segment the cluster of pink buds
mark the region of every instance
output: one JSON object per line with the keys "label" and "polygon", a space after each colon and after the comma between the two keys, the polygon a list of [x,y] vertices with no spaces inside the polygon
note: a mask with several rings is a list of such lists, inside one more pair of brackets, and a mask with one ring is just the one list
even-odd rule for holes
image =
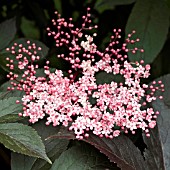
{"label": "cluster of pink buds", "polygon": [[[130,130],[133,135],[136,129],[141,128],[149,137],[149,128],[154,128],[156,124],[156,120],[158,111],[154,111],[152,107],[145,106],[158,98],[162,99],[162,96],[155,97],[155,92],[158,90],[164,91],[164,86],[161,81],[153,82],[150,86],[142,83],[140,79],[148,78],[150,69],[150,65],[144,65],[144,61],[136,62],[132,63],[127,60],[127,52],[135,53],[145,51],[137,48],[131,49],[126,48],[128,44],[138,42],[140,39],[130,40],[135,31],[132,32],[121,46],[121,48],[116,48],[119,43],[121,30],[113,29],[113,35],[109,44],[105,51],[101,52],[93,41],[97,33],[91,35],[83,34],[87,30],[96,29],[98,26],[91,26],[90,8],[87,8],[87,15],[82,17],[83,21],[81,28],[76,28],[72,22],[72,17],[68,22],[56,12],[58,19],[52,21],[56,31],[52,31],[48,28],[48,35],[54,37],[56,43],[56,47],[67,47],[67,53],[57,55],[70,63],[71,67],[68,71],[69,76],[65,77],[62,71],[56,69],[54,73],[50,72],[48,60],[44,70],[45,76],[37,77],[36,72],[38,68],[34,61],[39,60],[36,51],[42,49],[29,41],[27,49],[20,44],[13,44],[15,45],[7,50],[16,55],[17,67],[24,72],[21,75],[12,73],[14,66],[13,62],[8,57],[9,64],[6,65],[12,70],[8,76],[10,78],[12,87],[9,87],[8,90],[12,90],[17,89],[25,92],[22,98],[23,109],[23,113],[19,113],[20,116],[29,117],[29,122],[34,123],[43,118],[47,117],[46,125],[53,124],[53,126],[63,125],[73,131],[78,139],[89,136],[90,131],[94,134],[100,137],[106,137],[111,138],[119,136],[121,132],[128,133]],[[123,82],[110,81],[112,82],[100,84],[96,83],[96,73],[105,72],[113,75],[121,75],[123,78]],[[91,99],[95,100],[95,104],[91,102]],[[96,61],[96,57],[101,58]],[[17,45],[17,51],[15,48]]]}

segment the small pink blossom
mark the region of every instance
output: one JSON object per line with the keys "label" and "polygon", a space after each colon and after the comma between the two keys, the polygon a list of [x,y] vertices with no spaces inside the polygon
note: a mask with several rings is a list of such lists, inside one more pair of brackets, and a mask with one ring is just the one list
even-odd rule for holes
{"label": "small pink blossom", "polygon": [[149,126],[150,128],[154,128],[156,125],[156,121],[151,121],[150,123],[149,121]]}

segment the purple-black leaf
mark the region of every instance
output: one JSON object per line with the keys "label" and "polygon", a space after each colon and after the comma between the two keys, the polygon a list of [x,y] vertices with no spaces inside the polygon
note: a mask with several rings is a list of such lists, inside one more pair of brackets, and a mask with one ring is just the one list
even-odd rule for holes
{"label": "purple-black leaf", "polygon": [[147,151],[146,149],[145,155],[146,161],[149,166],[149,169],[160,170],[166,170],[170,169],[170,74],[157,79],[156,81],[161,80],[165,86],[165,92],[157,91],[156,94],[159,95],[163,95],[163,100],[158,99],[154,102],[152,104],[154,109],[159,111],[160,113],[157,120],[158,124],[157,127],[150,131],[151,136],[150,138],[146,138],[144,135],[144,140],[147,145],[148,149]]}
{"label": "purple-black leaf", "polygon": [[[148,169],[140,152],[136,147],[131,141],[130,139],[125,136],[121,135],[118,137],[113,139],[101,138],[95,135],[91,134],[90,135],[88,138],[85,138],[82,140],[92,145],[98,149],[104,154],[108,157],[111,162],[117,163],[117,166],[121,168],[123,170],[146,170]],[[61,128],[61,130],[55,135],[50,137],[59,138],[76,139],[74,134],[66,129],[67,128]]]}

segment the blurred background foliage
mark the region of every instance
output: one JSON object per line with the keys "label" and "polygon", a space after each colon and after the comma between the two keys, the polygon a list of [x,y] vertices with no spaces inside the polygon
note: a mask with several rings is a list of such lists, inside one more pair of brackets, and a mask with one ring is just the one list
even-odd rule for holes
{"label": "blurred background foliage", "polygon": [[[99,49],[104,49],[107,44],[110,40],[113,28],[118,28],[122,29],[122,40],[134,29],[137,31],[135,36],[140,38],[139,48],[144,48],[146,53],[142,56],[129,54],[129,59],[133,61],[143,59],[152,65],[150,80],[152,80],[166,74],[170,73],[170,36],[169,32],[170,10],[170,0],[0,0],[0,24],[0,32],[4,32],[4,36],[0,38],[0,84],[4,83],[6,80],[6,70],[4,69],[3,56],[5,47],[7,47],[12,40],[17,40],[18,38],[22,38],[38,40],[46,45],[49,49],[48,54],[44,60],[39,63],[42,67],[45,60],[50,60],[51,64],[50,66],[56,68],[64,70],[68,70],[69,65],[61,59],[56,58],[57,53],[61,53],[55,46],[53,39],[47,36],[46,28],[51,26],[51,19],[56,18],[54,11],[59,11],[64,18],[68,18],[72,17],[77,24],[77,25],[81,24],[81,16],[86,13],[86,8],[91,6],[92,18],[93,22],[99,26],[97,32],[98,36],[95,38],[95,42],[98,46]],[[0,163],[9,168],[10,164],[9,151],[5,149],[2,144],[0,147]],[[3,26],[4,21],[9,23]],[[140,143],[136,145],[140,148]]]}

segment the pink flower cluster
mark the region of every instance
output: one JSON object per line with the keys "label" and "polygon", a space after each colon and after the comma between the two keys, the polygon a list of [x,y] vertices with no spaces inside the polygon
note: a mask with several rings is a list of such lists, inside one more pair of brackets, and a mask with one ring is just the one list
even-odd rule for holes
{"label": "pink flower cluster", "polygon": [[[36,76],[38,66],[33,62],[40,59],[36,51],[42,49],[28,41],[28,49],[21,44],[15,43],[13,47],[6,49],[16,55],[17,67],[24,72],[21,75],[11,72],[16,67],[13,60],[7,59],[10,63],[6,65],[12,69],[8,76],[10,78],[12,87],[9,87],[8,90],[12,90],[16,89],[25,92],[22,98],[23,109],[23,113],[19,113],[20,116],[29,117],[29,122],[34,123],[47,116],[46,126],[51,123],[55,126],[62,125],[75,132],[76,138],[82,139],[89,136],[89,132],[91,131],[100,137],[107,137],[111,138],[119,136],[121,132],[128,133],[129,130],[134,134],[136,129],[141,128],[149,137],[149,128],[154,128],[156,124],[156,119],[159,112],[154,111],[152,107],[145,106],[158,98],[162,98],[162,96],[154,96],[156,90],[160,90],[164,91],[164,86],[161,81],[157,82],[153,81],[151,86],[142,83],[140,80],[149,76],[150,65],[145,65],[143,60],[133,63],[128,61],[127,56],[127,52],[137,53],[135,51],[144,52],[144,50],[135,48],[130,50],[127,47],[128,43],[134,43],[139,41],[139,39],[131,40],[131,36],[136,32],[134,31],[130,34],[120,48],[115,48],[119,42],[121,29],[113,30],[113,35],[110,42],[104,52],[99,51],[98,46],[93,42],[93,38],[98,34],[88,35],[84,34],[84,30],[90,30],[98,26],[92,26],[88,7],[87,15],[82,17],[83,23],[81,28],[75,28],[71,17],[68,22],[57,13],[58,19],[52,21],[57,31],[52,31],[48,28],[48,35],[54,37],[57,47],[66,46],[69,53],[56,55],[71,63],[71,68],[68,70],[69,76],[64,76],[62,71],[56,69],[54,73],[50,71],[48,60],[44,69],[45,76]],[[120,83],[113,81],[110,83],[96,84],[96,74],[102,71],[113,75],[121,75],[125,81]],[[96,59],[97,56],[101,58],[97,62]],[[91,102],[91,99],[95,100],[95,104]]]}

